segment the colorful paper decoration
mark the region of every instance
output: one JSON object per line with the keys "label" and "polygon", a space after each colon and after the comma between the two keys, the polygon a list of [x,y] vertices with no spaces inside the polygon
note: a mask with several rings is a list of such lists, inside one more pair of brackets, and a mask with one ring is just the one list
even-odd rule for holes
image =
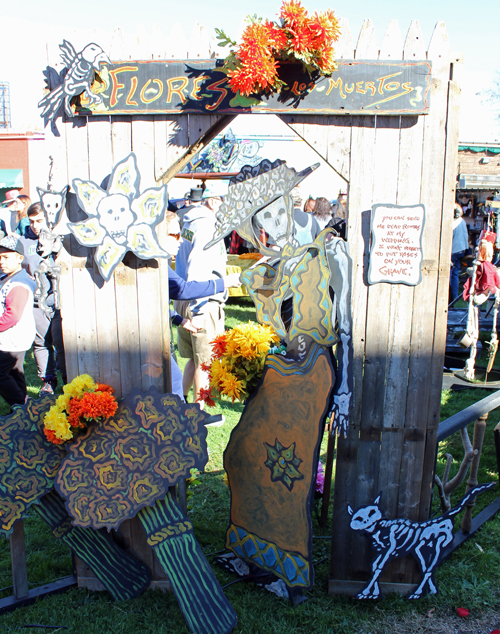
{"label": "colorful paper decoration", "polygon": [[478,495],[494,487],[496,482],[474,486],[457,505],[442,515],[424,522],[417,523],[406,519],[385,520],[379,507],[380,495],[375,499],[373,504],[362,508],[355,512],[348,505],[348,512],[352,517],[350,525],[353,530],[361,531],[371,538],[372,548],[378,553],[372,564],[373,576],[363,590],[355,596],[359,599],[378,599],[381,595],[378,580],[388,562],[395,558],[411,555],[415,558],[420,568],[423,578],[416,590],[407,597],[411,599],[418,599],[428,594],[437,594],[437,588],[434,576],[435,571],[440,564],[446,548],[453,540],[454,517],[472,500]]}
{"label": "colorful paper decoration", "polygon": [[169,487],[188,477],[192,468],[202,470],[208,461],[205,424],[210,417],[195,404],[186,404],[176,395],[162,394],[153,386],[145,393],[136,388],[124,399],[120,401],[117,413],[102,426],[90,426],[86,433],[75,441],[61,466],[57,480],[57,490],[66,500],[66,506],[75,526],[112,529],[137,514],[147,533],[149,544],[154,548],[174,590],[188,625],[194,633],[219,634],[230,632],[236,623],[236,614],[226,598],[193,534],[191,523],[168,492]]}
{"label": "colorful paper decoration", "polygon": [[67,224],[69,228],[79,243],[89,247],[97,247],[94,258],[102,277],[108,281],[117,265],[121,262],[126,252],[130,250],[139,258],[146,259],[168,257],[168,253],[161,248],[156,237],[155,228],[163,219],[167,203],[167,192],[166,187],[148,189],[140,194],[140,177],[135,156],[132,152],[128,157],[114,166],[106,192],[91,181],[76,179],[72,181],[73,188],[76,192],[79,204],[88,217],[85,221]]}

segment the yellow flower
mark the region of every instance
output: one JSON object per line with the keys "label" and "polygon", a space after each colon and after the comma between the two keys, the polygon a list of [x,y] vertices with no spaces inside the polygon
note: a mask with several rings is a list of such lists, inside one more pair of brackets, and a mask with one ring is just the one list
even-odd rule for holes
{"label": "yellow flower", "polygon": [[55,407],[61,412],[68,409],[69,403],[72,397],[71,396],[66,394],[63,394],[58,396],[56,400]]}
{"label": "yellow flower", "polygon": [[66,415],[60,412],[55,411],[53,406],[47,413],[44,419],[44,426],[53,432],[57,438],[64,441],[72,439],[73,435]]}
{"label": "yellow flower", "polygon": [[222,381],[223,385],[223,393],[232,399],[233,403],[235,399],[240,399],[242,394],[243,388],[243,383],[235,376],[228,371]]}
{"label": "yellow flower", "polygon": [[80,397],[85,392],[91,392],[95,391],[96,385],[92,378],[87,374],[83,374],[76,377],[68,384],[63,386],[63,392],[71,398]]}

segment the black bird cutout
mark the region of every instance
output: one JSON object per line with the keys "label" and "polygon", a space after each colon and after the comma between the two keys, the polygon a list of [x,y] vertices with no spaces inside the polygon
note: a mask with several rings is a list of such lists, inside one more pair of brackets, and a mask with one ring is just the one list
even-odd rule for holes
{"label": "black bird cutout", "polygon": [[62,84],[48,94],[39,102],[38,107],[42,108],[42,117],[46,117],[49,121],[54,120],[63,101],[65,111],[68,116],[73,116],[70,103],[72,97],[86,92],[92,104],[98,103],[102,101],[101,97],[91,92],[91,85],[94,70],[99,71],[101,63],[111,63],[109,59],[100,46],[94,43],[90,43],[78,54],[70,42],[63,40],[63,44],[59,47],[61,51],[61,57],[68,69]]}

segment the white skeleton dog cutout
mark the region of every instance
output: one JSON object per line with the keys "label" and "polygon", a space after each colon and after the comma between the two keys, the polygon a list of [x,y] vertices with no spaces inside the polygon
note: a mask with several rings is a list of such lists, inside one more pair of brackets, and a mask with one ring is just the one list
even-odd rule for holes
{"label": "white skeleton dog cutout", "polygon": [[418,523],[405,519],[384,520],[379,507],[380,495],[374,500],[374,505],[363,507],[355,512],[348,505],[348,512],[352,517],[350,525],[353,530],[365,532],[370,536],[373,548],[378,554],[372,563],[372,577],[364,589],[355,597],[359,599],[378,599],[381,595],[378,580],[388,562],[395,558],[412,554],[417,561],[423,576],[422,581],[414,592],[407,598],[418,599],[427,594],[436,594],[437,590],[434,573],[441,561],[447,546],[453,542],[454,517],[463,509],[465,505],[478,495],[494,487],[496,482],[475,486],[467,493],[457,505],[439,517]]}

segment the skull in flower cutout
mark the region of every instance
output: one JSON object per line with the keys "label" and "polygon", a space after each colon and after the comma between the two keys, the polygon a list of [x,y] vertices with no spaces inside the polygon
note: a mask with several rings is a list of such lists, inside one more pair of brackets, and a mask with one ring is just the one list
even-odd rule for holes
{"label": "skull in flower cutout", "polygon": [[84,246],[96,247],[95,260],[101,275],[105,281],[109,280],[114,270],[129,250],[142,259],[168,257],[168,253],[161,248],[156,237],[155,226],[163,220],[167,201],[166,187],[147,189],[140,195],[140,177],[135,156],[132,152],[127,158],[115,165],[111,174],[108,187],[104,190],[93,182],[74,178],[72,184],[77,196],[79,205],[88,217],[85,221],[67,224],[79,243]]}

